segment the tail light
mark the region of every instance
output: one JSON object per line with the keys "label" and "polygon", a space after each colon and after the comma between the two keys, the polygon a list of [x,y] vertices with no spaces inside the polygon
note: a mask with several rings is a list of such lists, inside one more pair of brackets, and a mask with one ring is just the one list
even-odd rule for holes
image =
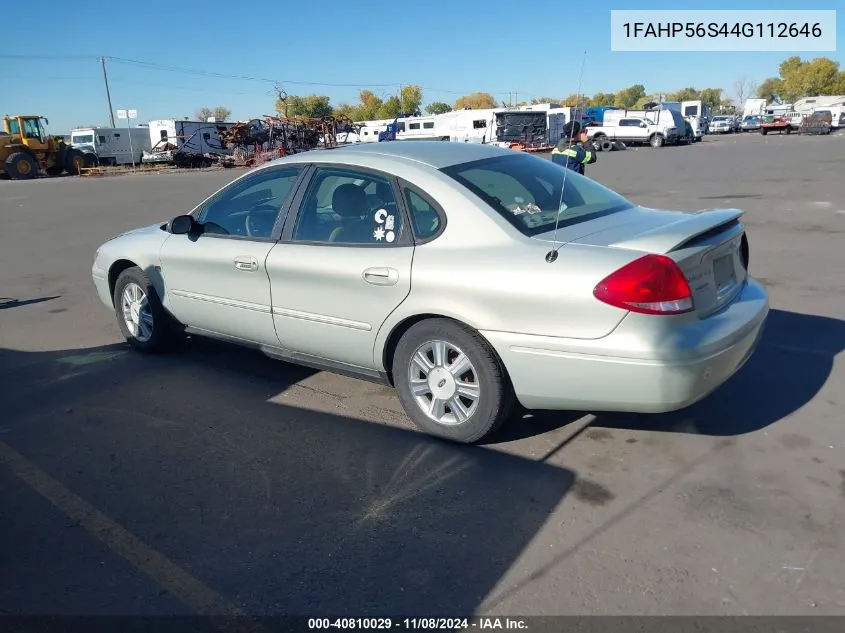
{"label": "tail light", "polygon": [[694,307],[691,289],[687,280],[678,265],[669,257],[651,254],[642,257],[617,270],[599,283],[594,289],[593,293],[596,298],[610,305],[638,313],[666,315],[680,314],[692,311]]}

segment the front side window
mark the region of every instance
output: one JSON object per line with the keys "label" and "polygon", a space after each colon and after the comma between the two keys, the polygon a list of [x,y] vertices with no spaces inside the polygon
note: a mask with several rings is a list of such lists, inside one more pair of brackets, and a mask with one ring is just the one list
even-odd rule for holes
{"label": "front side window", "polygon": [[274,227],[301,171],[301,167],[283,167],[266,169],[234,183],[219,193],[201,208],[197,219],[206,234],[247,237],[258,239],[266,239],[272,236]]}
{"label": "front side window", "polygon": [[294,241],[359,245],[389,245],[400,242],[403,225],[401,212],[396,202],[393,186],[389,180],[381,176],[349,169],[319,168],[315,173],[304,198],[293,236]]}
{"label": "front side window", "polygon": [[[457,181],[479,197],[523,234],[533,236],[552,231],[559,216],[558,226],[562,227],[632,208],[632,203],[609,189],[588,178],[545,159],[516,152],[510,155],[444,167],[442,172]],[[560,199],[565,176],[564,198]]]}
{"label": "front side window", "polygon": [[25,119],[24,122],[24,136],[28,138],[41,138],[41,134],[40,127],[36,119]]}

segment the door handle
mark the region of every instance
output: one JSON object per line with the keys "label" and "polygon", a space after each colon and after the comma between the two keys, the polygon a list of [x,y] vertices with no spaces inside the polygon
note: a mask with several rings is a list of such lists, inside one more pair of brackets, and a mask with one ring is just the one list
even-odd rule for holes
{"label": "door handle", "polygon": [[395,285],[398,281],[399,277],[399,273],[397,269],[386,267],[372,267],[364,270],[362,276],[366,282],[376,285]]}
{"label": "door handle", "polygon": [[251,257],[236,257],[234,260],[234,267],[238,270],[249,272],[256,271],[258,268],[258,263],[256,259]]}

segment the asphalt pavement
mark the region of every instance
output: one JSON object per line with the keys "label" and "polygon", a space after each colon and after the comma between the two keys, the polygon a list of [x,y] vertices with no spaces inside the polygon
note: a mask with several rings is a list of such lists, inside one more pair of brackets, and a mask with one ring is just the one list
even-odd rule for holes
{"label": "asphalt pavement", "polygon": [[97,301],[89,275],[95,248],[109,236],[182,213],[237,175],[229,170],[0,183],[0,614],[156,615],[161,614],[447,615],[662,614],[845,614],[845,271],[842,245],[845,234],[845,134],[819,138],[749,134],[710,138],[692,146],[602,153],[587,174],[645,206],[690,210],[725,206],[745,209],[751,248],[751,273],[769,288],[773,310],[762,345],[736,377],[705,401],[675,414],[644,416],[540,412],[513,420],[485,446],[464,447],[433,440],[414,431],[389,388],[297,367],[219,343],[196,340],[179,353],[149,358],[130,352],[120,338],[114,316]]}

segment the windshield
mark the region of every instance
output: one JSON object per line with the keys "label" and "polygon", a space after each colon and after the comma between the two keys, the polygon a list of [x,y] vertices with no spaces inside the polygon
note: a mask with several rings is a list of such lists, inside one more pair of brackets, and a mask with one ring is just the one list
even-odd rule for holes
{"label": "windshield", "polygon": [[93,134],[89,134],[85,135],[72,135],[72,144],[76,145],[87,144],[93,144],[94,139]]}
{"label": "windshield", "polygon": [[[621,196],[588,178],[545,159],[518,151],[511,155],[459,164],[444,168],[441,171],[469,189],[526,236],[533,236],[554,230],[557,215],[560,215],[559,228],[630,208],[634,205]],[[561,204],[561,191],[566,176],[565,195]]]}

